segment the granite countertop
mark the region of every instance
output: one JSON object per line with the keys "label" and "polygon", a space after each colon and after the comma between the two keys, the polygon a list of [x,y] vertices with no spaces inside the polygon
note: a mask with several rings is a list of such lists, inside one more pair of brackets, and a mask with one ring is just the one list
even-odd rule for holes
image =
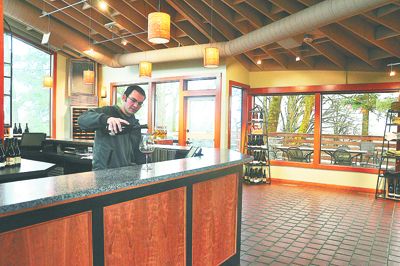
{"label": "granite countertop", "polygon": [[113,169],[104,170],[44,178],[0,184],[0,215],[10,212],[21,212],[25,209],[49,205],[66,200],[77,199],[84,197],[126,188],[133,188],[157,182],[163,182],[199,172],[216,169],[223,167],[236,165],[251,161],[252,157],[235,151],[223,149],[213,149],[203,148],[203,156],[155,163],[150,164],[154,168],[148,171],[144,170],[145,165],[138,165]]}

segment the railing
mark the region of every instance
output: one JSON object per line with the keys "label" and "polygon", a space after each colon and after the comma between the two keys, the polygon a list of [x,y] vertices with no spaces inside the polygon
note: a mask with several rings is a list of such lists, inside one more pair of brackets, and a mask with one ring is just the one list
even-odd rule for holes
{"label": "railing", "polygon": [[[376,162],[380,159],[377,159],[380,154],[382,149],[383,137],[381,136],[338,135],[330,134],[322,134],[321,139],[321,148],[328,149],[335,149],[341,146],[346,145],[351,150],[361,150],[361,143],[367,142],[376,144],[375,145],[373,153],[376,155]],[[270,143],[269,143],[271,147],[278,146],[296,147],[301,146],[308,146],[313,147],[314,143],[314,134],[294,133],[270,132],[269,135]],[[321,163],[332,163],[332,157],[325,153],[321,153]],[[396,145],[394,143],[389,146],[390,149],[396,149]],[[377,167],[376,164],[372,167]],[[281,156],[285,156],[284,154]]]}

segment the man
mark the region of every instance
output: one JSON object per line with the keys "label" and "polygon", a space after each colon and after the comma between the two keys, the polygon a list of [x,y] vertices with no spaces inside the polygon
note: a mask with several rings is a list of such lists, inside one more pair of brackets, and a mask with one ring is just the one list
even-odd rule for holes
{"label": "man", "polygon": [[[92,109],[80,115],[78,122],[79,126],[84,130],[95,130],[95,139],[93,153],[92,169],[96,170],[120,167],[144,163],[146,157],[139,150],[139,145],[141,138],[139,122],[134,115],[141,107],[146,97],[144,90],[137,85],[128,87],[122,96],[122,106],[108,106]],[[123,129],[123,127],[129,128],[130,130]]]}

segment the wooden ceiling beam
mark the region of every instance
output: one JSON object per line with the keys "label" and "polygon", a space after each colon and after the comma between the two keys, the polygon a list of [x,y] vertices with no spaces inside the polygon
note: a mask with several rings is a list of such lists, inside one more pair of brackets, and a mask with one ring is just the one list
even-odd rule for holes
{"label": "wooden ceiling beam", "polygon": [[331,45],[327,43],[321,43],[317,44],[315,43],[311,43],[310,46],[332,62],[333,63],[339,67],[339,68],[344,69],[346,65],[346,59],[342,54],[338,52],[336,48],[335,48]]}
{"label": "wooden ceiling beam", "polygon": [[377,40],[373,37],[375,37],[375,30],[373,26],[359,16],[356,16],[339,22],[342,26],[351,31],[355,34],[369,42],[374,45],[380,48],[396,57],[400,57],[400,46],[399,42],[394,39],[389,39]]}
{"label": "wooden ceiling beam", "polygon": [[268,53],[278,64],[282,66],[283,69],[288,69],[288,59],[286,55],[280,54],[273,50],[269,50]]}
{"label": "wooden ceiling beam", "polygon": [[[336,24],[329,24],[331,25],[324,26],[319,29],[322,33],[326,35],[329,39],[333,41],[344,49],[373,67],[377,66],[376,62],[369,60],[368,52],[368,48],[366,47],[355,39],[350,32],[347,32],[342,28]],[[301,3],[296,1],[286,0],[269,0],[279,6],[288,12],[292,14],[296,13],[308,7]]]}
{"label": "wooden ceiling beam", "polygon": [[399,16],[400,18],[400,12],[398,11],[391,13],[383,17],[378,17],[374,12],[370,11],[370,12],[363,13],[363,15],[379,24],[381,24],[388,28],[389,28],[396,32],[400,33],[400,21]]}
{"label": "wooden ceiling beam", "polygon": [[236,4],[238,5],[232,5],[229,0],[222,0],[224,3],[232,7],[235,11],[236,12],[245,18],[256,28],[260,28],[267,24],[271,22],[271,20],[266,21],[266,18],[261,16],[256,12],[249,7],[246,3]]}
{"label": "wooden ceiling beam", "polygon": [[370,49],[369,54],[371,60],[379,60],[388,58],[393,57],[393,55],[384,51],[380,49]]}
{"label": "wooden ceiling beam", "polygon": [[[309,69],[313,69],[315,63],[313,58],[309,57],[304,57],[301,51],[296,51],[293,49],[288,49],[288,51],[292,54],[294,58],[296,57],[300,57],[300,59],[302,60],[298,61],[306,65]],[[295,59],[294,60],[295,62]]]}
{"label": "wooden ceiling beam", "polygon": [[[82,34],[87,36],[89,32],[89,18],[82,14],[75,12],[71,9],[67,9],[62,12],[54,13],[52,16],[72,28],[78,31]],[[96,31],[99,36],[98,38],[95,34],[91,36],[94,40],[100,41],[112,38],[112,33],[93,22],[92,29]],[[120,47],[117,49],[112,49],[120,51],[125,49],[131,52],[137,51],[135,47],[126,47],[119,43],[114,41],[107,45],[103,44],[108,48],[115,48],[115,46]],[[61,3],[55,2],[49,2],[44,8],[49,12],[55,9],[61,8],[66,5]],[[30,4],[43,11],[43,2],[39,0],[27,0]]]}
{"label": "wooden ceiling beam", "polygon": [[393,4],[389,4],[384,6],[383,6],[379,8],[375,11],[374,11],[377,17],[382,17],[387,15],[400,9],[400,6]]}
{"label": "wooden ceiling beam", "polygon": [[270,2],[263,0],[250,0],[246,1],[246,3],[251,6],[262,14],[267,17],[273,21],[276,21],[283,18],[284,16],[281,14],[283,13],[274,14],[271,12],[271,8],[272,4]]}
{"label": "wooden ceiling beam", "polygon": [[212,6],[211,4],[211,0],[203,0],[201,1],[205,3],[208,5],[217,13],[227,22],[234,28],[236,28],[243,34],[250,32],[250,29],[249,29],[241,24],[236,23],[235,21],[236,17],[234,12],[231,11],[231,8],[221,1],[214,1]]}
{"label": "wooden ceiling beam", "polygon": [[210,40],[206,37],[208,36],[205,36],[195,27],[189,21],[185,20],[178,23],[177,24],[180,30],[181,28],[183,32],[190,33],[190,36],[188,36],[188,37],[195,41],[196,44],[203,44],[208,42]]}
{"label": "wooden ceiling beam", "polygon": [[400,33],[394,31],[383,26],[377,26],[375,29],[375,39],[378,40],[383,40],[388,38],[392,38],[400,35]]}

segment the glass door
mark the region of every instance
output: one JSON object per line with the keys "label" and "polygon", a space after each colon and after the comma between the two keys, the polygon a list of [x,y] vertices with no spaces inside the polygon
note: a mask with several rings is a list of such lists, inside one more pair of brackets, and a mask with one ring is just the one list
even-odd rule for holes
{"label": "glass door", "polygon": [[195,97],[186,97],[187,110],[186,123],[186,143],[189,145],[205,147],[214,147],[215,111],[215,96],[197,96]]}

